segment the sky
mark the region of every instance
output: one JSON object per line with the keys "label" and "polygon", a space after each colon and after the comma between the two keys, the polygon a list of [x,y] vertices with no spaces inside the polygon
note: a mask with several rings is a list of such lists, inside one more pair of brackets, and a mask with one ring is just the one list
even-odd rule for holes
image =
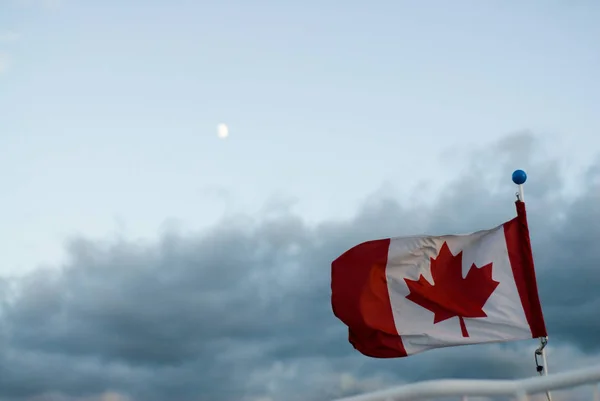
{"label": "sky", "polygon": [[[397,235],[462,233],[492,227],[514,216],[512,170],[523,167],[530,176],[525,188],[542,302],[550,335],[550,369],[563,370],[600,362],[597,283],[600,231],[593,222],[600,217],[600,40],[600,3],[592,1],[317,1],[287,2],[265,1],[0,0],[0,212],[0,400],[40,401],[235,400],[252,401],[323,400],[417,380],[445,377],[527,377],[533,374],[533,342],[439,350],[401,360],[383,361],[365,358],[350,347],[344,327],[330,312],[330,261],[358,241]],[[219,123],[230,127],[227,139],[216,135]]]}

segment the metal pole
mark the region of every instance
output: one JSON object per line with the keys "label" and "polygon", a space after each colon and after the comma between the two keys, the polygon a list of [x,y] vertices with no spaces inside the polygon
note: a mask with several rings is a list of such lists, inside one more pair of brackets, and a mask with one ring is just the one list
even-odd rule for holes
{"label": "metal pole", "polygon": [[[548,337],[540,337],[540,346],[535,352],[535,358],[538,371],[541,375],[548,376],[548,367],[545,348],[548,341]],[[517,200],[524,203],[524,184],[527,179],[527,174],[522,170],[517,170],[513,172],[512,179],[515,184],[518,185]],[[542,365],[540,372],[537,357],[538,355],[542,357]],[[552,401],[552,397],[550,391],[546,391],[546,395],[548,399],[548,401]]]}

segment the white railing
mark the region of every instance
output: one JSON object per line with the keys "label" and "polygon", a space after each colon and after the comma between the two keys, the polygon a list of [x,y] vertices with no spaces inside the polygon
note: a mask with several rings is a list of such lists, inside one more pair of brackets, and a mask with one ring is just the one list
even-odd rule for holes
{"label": "white railing", "polygon": [[600,391],[597,386],[600,381],[600,365],[595,367],[577,370],[540,377],[535,377],[519,380],[440,380],[426,381],[355,396],[339,399],[334,401],[410,401],[452,396],[461,397],[463,401],[470,396],[488,397],[503,396],[513,397],[520,401],[528,401],[531,394],[543,393],[571,388],[583,385],[592,385],[593,401],[600,401]]}

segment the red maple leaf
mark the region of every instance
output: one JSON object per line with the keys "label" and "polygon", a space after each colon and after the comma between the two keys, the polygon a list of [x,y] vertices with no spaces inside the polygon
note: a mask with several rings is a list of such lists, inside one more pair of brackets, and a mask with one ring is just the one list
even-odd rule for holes
{"label": "red maple leaf", "polygon": [[483,307],[499,283],[492,279],[492,262],[480,268],[473,264],[465,278],[462,277],[462,250],[455,257],[451,252],[446,242],[444,242],[436,259],[430,258],[431,272],[434,283],[429,283],[421,274],[418,281],[404,279],[411,293],[406,298],[413,302],[434,313],[434,324],[458,316],[463,337],[469,337],[465,323],[463,318],[477,318],[486,317]]}

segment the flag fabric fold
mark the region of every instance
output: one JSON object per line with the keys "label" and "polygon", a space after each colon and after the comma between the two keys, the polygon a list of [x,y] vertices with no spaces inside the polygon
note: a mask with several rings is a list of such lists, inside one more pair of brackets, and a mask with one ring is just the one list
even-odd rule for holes
{"label": "flag fabric fold", "polygon": [[398,237],[365,242],[350,249],[333,261],[331,274],[332,308],[335,315],[348,326],[350,343],[364,355],[380,358],[403,357],[436,348],[479,343],[508,341],[548,336],[539,299],[524,202],[516,201],[517,217],[494,228],[464,235]]}

